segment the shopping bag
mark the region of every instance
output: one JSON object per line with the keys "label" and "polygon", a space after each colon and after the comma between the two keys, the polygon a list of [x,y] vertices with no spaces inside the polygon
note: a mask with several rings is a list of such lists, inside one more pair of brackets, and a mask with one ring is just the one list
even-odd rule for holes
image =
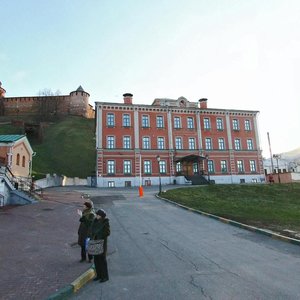
{"label": "shopping bag", "polygon": [[88,254],[93,255],[99,255],[103,253],[104,251],[103,247],[104,241],[105,240],[91,240],[88,242],[87,249]]}

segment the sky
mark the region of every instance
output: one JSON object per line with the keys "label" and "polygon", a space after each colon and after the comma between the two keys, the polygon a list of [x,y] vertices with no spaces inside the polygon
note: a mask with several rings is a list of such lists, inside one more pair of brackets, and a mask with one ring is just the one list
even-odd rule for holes
{"label": "sky", "polygon": [[44,89],[59,90],[62,95],[68,94],[80,85],[91,95],[90,105],[96,101],[123,102],[123,93],[133,93],[133,104],[151,104],[155,98],[169,98],[176,99],[182,96],[193,102],[207,97],[209,108],[234,109],[259,111],[258,120],[260,144],[264,157],[269,157],[267,131],[269,134],[273,153],[287,152],[300,147],[300,103],[300,1],[294,0],[111,0],[0,0],[0,78],[7,97],[34,96]]}

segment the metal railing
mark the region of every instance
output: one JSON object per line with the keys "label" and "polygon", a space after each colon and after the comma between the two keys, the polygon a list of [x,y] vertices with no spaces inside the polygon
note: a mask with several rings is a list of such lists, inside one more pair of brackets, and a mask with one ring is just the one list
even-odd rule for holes
{"label": "metal railing", "polygon": [[12,185],[13,185],[16,190],[20,190],[27,193],[32,196],[34,194],[35,194],[43,198],[43,188],[42,188],[34,183],[30,177],[19,177],[14,175],[11,171],[9,167],[5,166],[0,166],[0,174],[7,178]]}

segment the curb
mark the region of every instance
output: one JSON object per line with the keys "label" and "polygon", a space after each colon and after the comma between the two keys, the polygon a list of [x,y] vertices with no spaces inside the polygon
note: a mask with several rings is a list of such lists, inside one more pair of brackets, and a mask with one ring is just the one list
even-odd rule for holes
{"label": "curb", "polygon": [[89,269],[70,284],[61,289],[54,294],[48,297],[47,300],[61,300],[68,299],[71,295],[75,293],[87,283],[95,276],[95,275],[94,265],[93,267]]}
{"label": "curb", "polygon": [[188,207],[165,198],[161,197],[156,194],[157,199],[163,200],[177,206],[182,208],[208,217],[222,222],[228,224],[254,232],[258,233],[263,234],[272,238],[300,246],[300,240],[283,236],[279,234],[266,230],[252,226],[241,223],[228,219],[221,217],[208,213]]}

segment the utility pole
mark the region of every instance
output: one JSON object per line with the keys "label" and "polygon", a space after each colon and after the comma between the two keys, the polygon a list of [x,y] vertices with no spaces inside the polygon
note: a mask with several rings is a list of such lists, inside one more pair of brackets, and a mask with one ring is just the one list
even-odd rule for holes
{"label": "utility pole", "polygon": [[268,140],[270,155],[271,165],[272,171],[271,169],[271,174],[275,173],[274,172],[273,159],[273,157],[271,147],[269,132],[267,132]]}
{"label": "utility pole", "polygon": [[279,162],[278,162],[281,157],[279,154],[275,154],[272,156],[276,159],[277,163],[277,167],[278,177],[278,182],[281,183],[281,181],[279,171]]}

